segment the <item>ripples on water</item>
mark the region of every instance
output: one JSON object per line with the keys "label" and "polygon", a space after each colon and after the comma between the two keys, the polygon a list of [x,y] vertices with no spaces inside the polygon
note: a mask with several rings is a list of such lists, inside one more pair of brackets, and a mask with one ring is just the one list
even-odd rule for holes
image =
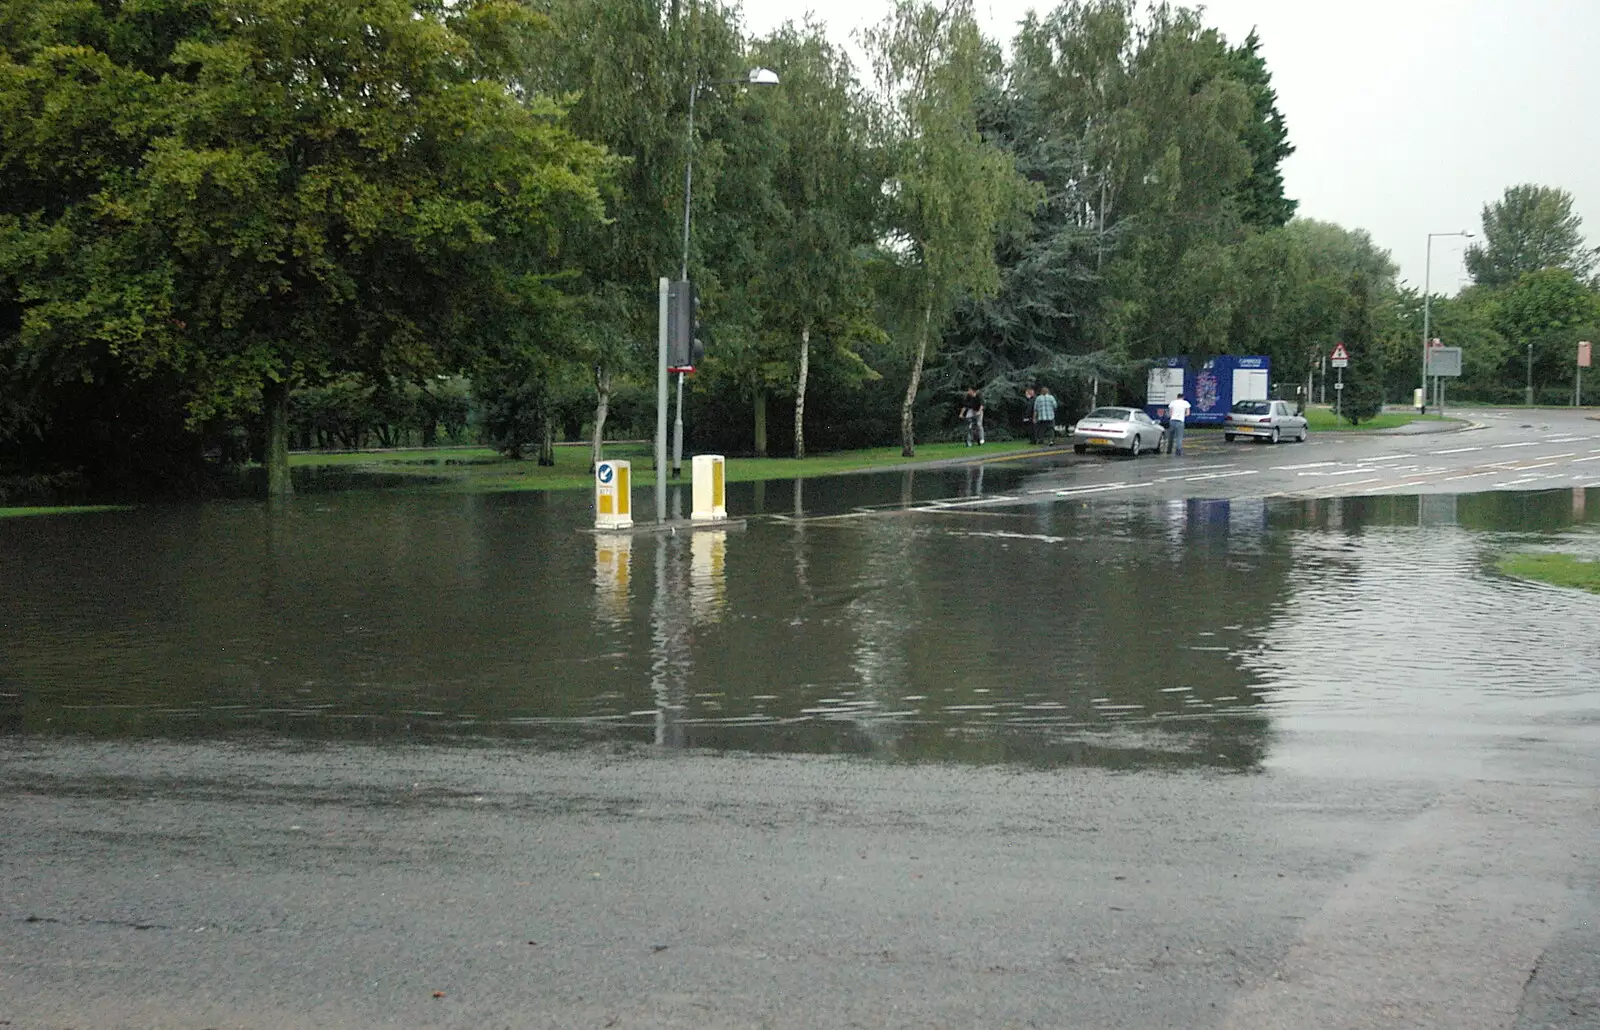
{"label": "ripples on water", "polygon": [[0,727],[15,733],[150,737],[260,735],[291,738],[620,740],[673,746],[870,754],[889,758],[1252,769],[1266,762],[1277,738],[1329,719],[1428,726],[1441,733],[1498,723],[1591,718],[1600,656],[1600,606],[1584,595],[1509,582],[1491,570],[1496,554],[1532,546],[1599,550],[1600,492],[1302,501],[1068,502],[1009,510],[902,512],[893,505],[959,493],[972,483],[921,474],[742,489],[729,507],[760,512],[744,529],[663,536],[583,535],[588,498],[566,494],[453,497],[356,494],[303,498],[278,515],[248,503],[169,508],[0,523]]}

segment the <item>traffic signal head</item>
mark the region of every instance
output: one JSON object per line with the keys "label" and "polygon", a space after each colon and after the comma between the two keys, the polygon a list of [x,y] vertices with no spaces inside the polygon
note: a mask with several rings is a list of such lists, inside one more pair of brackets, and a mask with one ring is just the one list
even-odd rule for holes
{"label": "traffic signal head", "polygon": [[670,283],[668,301],[668,369],[674,371],[692,371],[703,357],[703,347],[699,341],[698,296],[694,284],[686,279]]}

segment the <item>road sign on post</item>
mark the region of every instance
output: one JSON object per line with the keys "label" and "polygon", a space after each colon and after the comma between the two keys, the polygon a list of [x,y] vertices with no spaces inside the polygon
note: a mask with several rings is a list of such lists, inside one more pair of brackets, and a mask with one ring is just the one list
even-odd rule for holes
{"label": "road sign on post", "polygon": [[1592,349],[1590,341],[1580,341],[1578,345],[1577,360],[1577,367],[1575,371],[1575,399],[1574,406],[1582,407],[1581,393],[1582,369],[1591,365],[1591,355]]}
{"label": "road sign on post", "polygon": [[1348,366],[1349,362],[1349,356],[1343,342],[1336,344],[1331,356],[1330,364],[1335,368],[1343,368]]}

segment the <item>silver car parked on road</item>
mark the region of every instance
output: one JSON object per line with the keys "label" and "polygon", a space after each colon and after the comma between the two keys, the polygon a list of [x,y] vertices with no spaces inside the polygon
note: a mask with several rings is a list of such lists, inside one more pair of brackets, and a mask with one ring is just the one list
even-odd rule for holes
{"label": "silver car parked on road", "polygon": [[1231,442],[1237,437],[1264,439],[1274,444],[1283,439],[1305,442],[1308,435],[1308,423],[1304,417],[1296,414],[1290,402],[1279,400],[1245,400],[1234,403],[1225,417],[1223,427],[1225,440]]}
{"label": "silver car parked on road", "polygon": [[1097,407],[1084,416],[1073,428],[1071,442],[1075,452],[1081,454],[1090,448],[1123,450],[1133,457],[1148,451],[1160,451],[1165,433],[1164,428],[1141,409],[1122,407]]}

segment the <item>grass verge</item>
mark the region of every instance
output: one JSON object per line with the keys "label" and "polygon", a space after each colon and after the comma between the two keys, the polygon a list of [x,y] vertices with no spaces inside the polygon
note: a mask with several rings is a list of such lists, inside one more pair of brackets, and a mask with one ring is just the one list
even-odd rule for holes
{"label": "grass verge", "polygon": [[[349,485],[359,489],[361,473],[381,474],[392,485],[395,477],[415,476],[417,488],[490,492],[532,490],[588,489],[592,484],[588,446],[562,446],[555,448],[555,466],[540,466],[533,459],[508,460],[490,448],[451,448],[327,454],[302,451],[291,455],[291,467],[352,473]],[[1036,449],[1024,441],[1006,441],[970,448],[959,442],[922,444],[913,460],[902,457],[898,446],[822,454],[807,457],[729,458],[726,470],[729,482],[801,478],[931,463],[958,458],[997,457],[1026,453]],[[631,461],[634,486],[654,485],[650,445],[639,443],[614,443],[606,446],[606,458]],[[690,458],[684,456],[684,479],[689,477]]]}
{"label": "grass verge", "polygon": [[1600,561],[1581,559],[1566,553],[1515,553],[1500,557],[1497,564],[1502,572],[1513,577],[1534,580],[1558,586],[1580,589],[1600,595]]}
{"label": "grass verge", "polygon": [[17,507],[0,507],[0,518],[66,514],[129,510],[129,505],[78,505],[76,506],[39,506]]}
{"label": "grass verge", "polygon": [[1308,407],[1305,413],[1311,431],[1350,431],[1361,432],[1395,428],[1419,421],[1447,421],[1443,417],[1431,414],[1425,415],[1414,413],[1390,412],[1382,413],[1355,426],[1341,417],[1335,415],[1331,409],[1316,407]]}

